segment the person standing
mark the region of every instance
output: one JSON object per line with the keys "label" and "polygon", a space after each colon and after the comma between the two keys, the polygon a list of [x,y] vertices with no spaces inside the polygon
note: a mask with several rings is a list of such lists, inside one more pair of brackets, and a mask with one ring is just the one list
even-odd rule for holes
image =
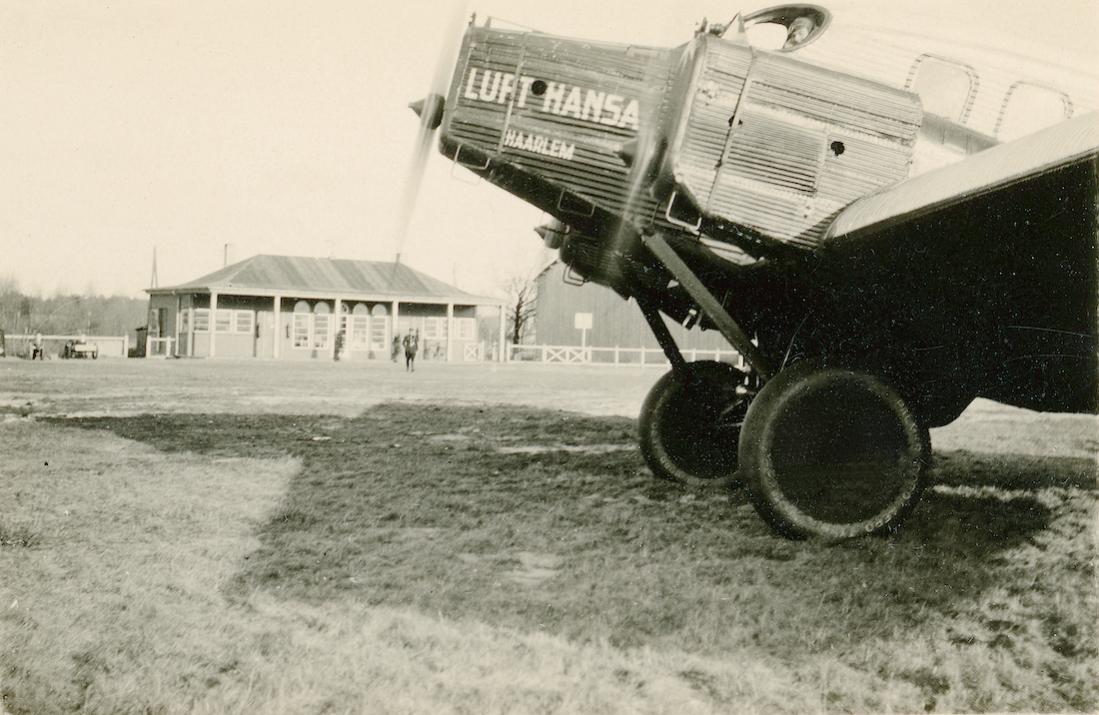
{"label": "person standing", "polygon": [[334,361],[339,361],[345,345],[345,330],[341,327],[336,334],[333,355]]}
{"label": "person standing", "polygon": [[406,362],[406,371],[415,371],[414,363],[418,349],[418,331],[413,332],[411,328],[404,338],[403,344]]}

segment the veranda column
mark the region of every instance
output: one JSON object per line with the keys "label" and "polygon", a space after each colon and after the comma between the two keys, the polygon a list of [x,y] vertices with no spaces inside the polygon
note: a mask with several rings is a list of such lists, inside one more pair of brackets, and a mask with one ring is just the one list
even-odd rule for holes
{"label": "veranda column", "polygon": [[281,295],[276,295],[273,299],[273,320],[274,324],[273,329],[273,357],[276,359],[280,358],[282,337],[281,312]]}
{"label": "veranda column", "polygon": [[452,361],[453,330],[454,328],[454,303],[447,303],[447,327],[446,350],[446,361],[448,362]]}
{"label": "veranda column", "polygon": [[215,357],[216,353],[216,333],[218,293],[212,291],[210,295],[210,303],[208,327],[209,343],[209,357]]}
{"label": "veranda column", "polygon": [[[392,304],[392,311],[391,342],[393,337],[399,337],[398,328],[399,306],[399,302],[395,300]],[[391,347],[387,345],[387,349]]]}
{"label": "veranda column", "polygon": [[336,337],[339,333],[341,328],[341,300],[337,297],[334,301],[335,326],[330,328],[329,351],[329,357],[334,359],[336,354]]}
{"label": "veranda column", "polygon": [[173,356],[178,357],[180,353],[179,338],[179,328],[181,323],[182,307],[182,303],[181,294],[177,294],[176,297],[177,308],[173,328],[173,339],[172,343],[173,347]]}
{"label": "veranda column", "polygon": [[506,335],[506,314],[504,304],[499,304],[499,345],[498,362],[505,362],[507,359],[507,346],[505,345]]}

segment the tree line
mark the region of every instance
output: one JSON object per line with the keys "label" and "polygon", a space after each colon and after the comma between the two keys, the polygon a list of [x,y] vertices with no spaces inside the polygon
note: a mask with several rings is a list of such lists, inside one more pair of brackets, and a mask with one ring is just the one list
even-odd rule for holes
{"label": "tree line", "polygon": [[0,276],[0,330],[7,334],[113,335],[118,336],[128,334],[133,338],[137,327],[146,324],[147,300],[118,296],[103,296],[68,294],[43,297],[26,294],[20,291],[16,279]]}

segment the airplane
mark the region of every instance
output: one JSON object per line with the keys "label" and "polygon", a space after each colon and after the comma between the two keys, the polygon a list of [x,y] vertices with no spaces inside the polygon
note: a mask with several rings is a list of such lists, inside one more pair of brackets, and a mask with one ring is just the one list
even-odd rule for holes
{"label": "airplane", "polygon": [[[1006,96],[984,99],[973,66],[932,51],[913,55],[904,87],[813,58],[833,19],[828,9],[807,3],[761,9],[720,25],[701,21],[690,41],[672,48],[593,42],[469,21],[453,69],[438,89],[414,104],[426,145],[436,133],[444,157],[553,216],[538,232],[578,279],[598,283],[637,303],[672,367],[648,393],[639,420],[640,450],[656,477],[685,483],[728,482],[744,485],[757,512],[776,532],[790,538],[840,540],[897,530],[928,484],[931,453],[929,429],[951,423],[978,397],[1042,412],[1097,413],[1096,209],[1099,114],[1055,87],[1030,79],[983,86]],[[718,332],[742,355],[746,370],[719,361],[686,361],[664,318]],[[1047,101],[1055,120],[1047,128],[1006,130],[1013,101],[1028,93]],[[760,24],[779,28],[781,44],[768,49],[753,45],[749,33]],[[972,122],[974,107],[1000,108],[996,124]],[[953,86],[963,88],[955,105],[927,90]]]}

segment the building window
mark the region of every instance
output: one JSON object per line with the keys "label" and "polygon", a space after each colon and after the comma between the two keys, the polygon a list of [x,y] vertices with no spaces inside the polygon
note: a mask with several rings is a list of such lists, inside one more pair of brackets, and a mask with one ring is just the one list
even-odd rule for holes
{"label": "building window", "polygon": [[354,315],[352,325],[352,341],[355,347],[360,348],[366,348],[369,342],[370,328],[370,321],[369,316],[363,315]]}
{"label": "building window", "polygon": [[[215,328],[218,333],[252,334],[254,327],[254,313],[248,310],[217,309]],[[196,313],[196,327],[198,322]]]}
{"label": "building window", "polygon": [[216,312],[215,325],[215,331],[218,333],[225,333],[232,332],[233,318],[234,311],[223,309],[218,309]]}
{"label": "building window", "polygon": [[304,301],[299,301],[295,304],[293,318],[293,348],[307,349],[310,345],[310,332],[312,321],[312,317],[308,303]]}
{"label": "building window", "polygon": [[476,338],[476,320],[473,318],[460,318],[456,320],[457,326],[457,339],[463,341],[474,341]]}
{"label": "building window", "polygon": [[351,339],[352,346],[357,349],[366,349],[369,344],[370,322],[368,305],[362,303],[357,303],[352,312]]}
{"label": "building window", "polygon": [[194,313],[194,328],[195,332],[208,332],[209,328],[209,309],[196,309]]}
{"label": "building window", "polygon": [[421,337],[426,340],[445,340],[447,336],[447,318],[429,317],[423,319],[423,328]]}
{"label": "building window", "polygon": [[331,321],[330,308],[326,303],[320,302],[314,307],[313,324],[313,334],[312,347],[315,349],[326,349],[329,343],[330,319]]}
{"label": "building window", "polygon": [[249,310],[240,310],[235,312],[235,321],[234,319],[235,332],[245,334],[252,334],[254,329],[254,313]]}
{"label": "building window", "polygon": [[390,322],[389,313],[387,307],[381,304],[375,304],[370,311],[371,315],[370,328],[370,349],[386,354],[390,351],[389,337]]}

